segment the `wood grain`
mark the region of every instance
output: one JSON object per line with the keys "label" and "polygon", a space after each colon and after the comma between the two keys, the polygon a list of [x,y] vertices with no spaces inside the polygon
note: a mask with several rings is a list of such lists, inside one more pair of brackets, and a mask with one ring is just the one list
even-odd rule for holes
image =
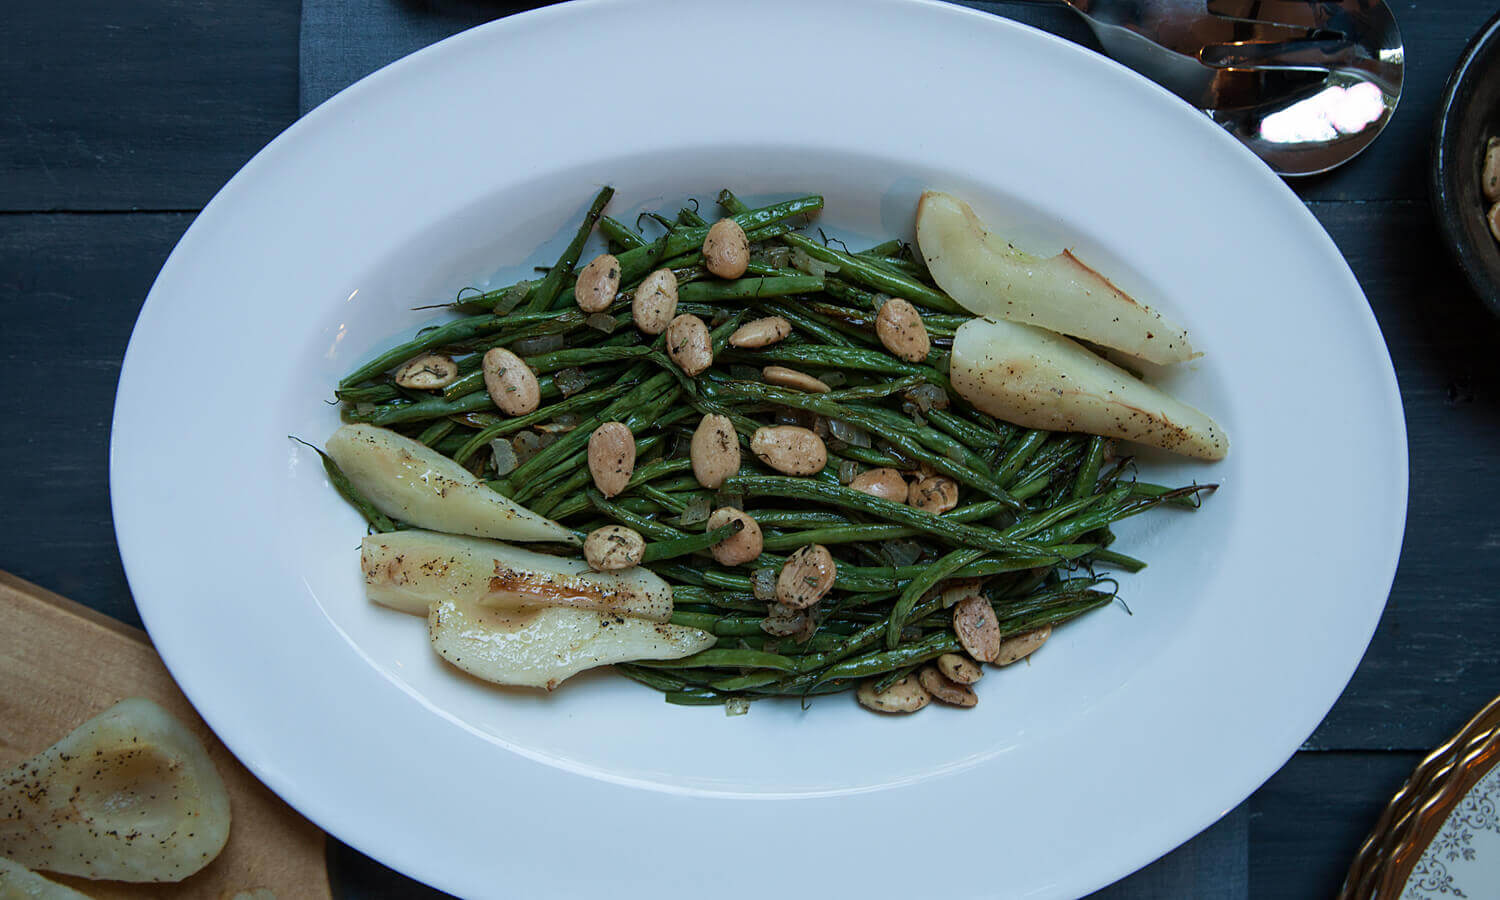
{"label": "wood grain", "polygon": [[46,748],[83,722],[128,696],[151,698],[187,725],[204,743],[231,796],[233,822],[227,847],[208,867],[177,885],[136,885],[57,877],[98,900],[143,900],[147,898],[227,898],[240,891],[270,887],[284,900],[330,898],[322,832],[291,810],[241,766],[191,708],[141,631],[0,571],[0,717],[0,770],[6,769]]}
{"label": "wood grain", "polygon": [[0,31],[0,82],[7,96],[0,110],[0,210],[199,209],[242,164],[295,119],[299,1],[159,0],[124,4],[107,0],[5,3],[5,22]]}
{"label": "wood grain", "polygon": [[0,216],[0,308],[5,311],[0,357],[8,372],[30,372],[42,389],[0,391],[0,450],[6,465],[0,480],[6,539],[0,542],[0,567],[77,599],[133,626],[140,623],[127,587],[114,538],[108,492],[108,440],[116,383],[131,328],[159,267],[192,219],[190,215],[40,215]]}
{"label": "wood grain", "polygon": [[1250,799],[1250,898],[1323,898],[1334,897],[1356,852],[1393,794],[1399,789],[1424,754],[1415,752],[1387,753],[1299,753]]}

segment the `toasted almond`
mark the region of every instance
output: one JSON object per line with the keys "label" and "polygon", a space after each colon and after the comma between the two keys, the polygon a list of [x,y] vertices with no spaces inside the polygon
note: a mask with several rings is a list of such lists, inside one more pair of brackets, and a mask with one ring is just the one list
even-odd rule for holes
{"label": "toasted almond", "polygon": [[993,662],[997,665],[1008,665],[1026,657],[1041,647],[1049,639],[1052,628],[1047,626],[1002,640]]}
{"label": "toasted almond", "polygon": [[720,488],[725,480],[737,472],[741,461],[740,445],[732,423],[725,415],[709,414],[703,417],[693,435],[690,446],[690,457],[694,475],[702,486],[712,489]]}
{"label": "toasted almond", "polygon": [[725,218],[715,222],[709,229],[702,246],[705,267],[713,274],[722,278],[733,279],[741,277],[747,269],[749,260],[749,242],[743,228],[732,219]]}
{"label": "toasted almond", "polygon": [[927,356],[931,347],[929,336],[918,312],[908,301],[900,298],[890,298],[882,304],[876,316],[876,329],[877,335],[886,349],[899,358],[909,362],[922,362]]}
{"label": "toasted almond", "polygon": [[935,475],[923,478],[911,486],[907,502],[911,506],[930,513],[939,514],[949,511],[957,506],[959,498],[958,482],[945,476]]}
{"label": "toasted almond", "polygon": [[751,451],[765,464],[785,474],[806,476],[818,473],[825,467],[827,460],[827,450],[823,441],[814,431],[798,426],[784,425],[758,428],[751,437]]}
{"label": "toasted almond", "polygon": [[411,389],[426,390],[443,388],[454,382],[459,376],[458,366],[452,358],[443,354],[424,354],[405,363],[394,375],[394,380],[399,386]]}
{"label": "toasted almond", "polygon": [[710,531],[736,521],[744,525],[741,530],[711,547],[710,552],[720,565],[735,566],[754,561],[760,556],[763,548],[763,534],[757,522],[745,511],[729,507],[721,507],[711,514],[706,524],[706,530]]}
{"label": "toasted almond", "polygon": [[896,714],[916,712],[929,704],[932,696],[921,684],[917,677],[909,675],[894,683],[884,691],[876,693],[875,686],[879,678],[868,679],[859,686],[856,696],[859,704],[877,712]]}
{"label": "toasted almond", "polygon": [[935,662],[938,669],[947,680],[960,684],[970,685],[976,683],[983,675],[983,669],[978,663],[961,654],[953,653],[940,655]]}
{"label": "toasted almond", "polygon": [[489,396],[498,408],[508,415],[517,416],[532,412],[537,408],[540,398],[539,384],[535,375],[522,359],[507,349],[496,347],[487,351],[482,360],[483,379]]}
{"label": "toasted almond", "polygon": [[955,682],[943,675],[935,666],[926,665],[918,672],[919,684],[936,699],[947,704],[962,707],[974,707],[977,703],[977,695],[968,685]]}
{"label": "toasted almond", "polygon": [[713,358],[711,336],[705,323],[695,315],[683,314],[672,319],[666,328],[666,344],[668,356],[689,376],[696,376],[708,368],[712,363]]}
{"label": "toasted almond", "polygon": [[863,472],[854,478],[848,487],[901,505],[907,502],[909,490],[907,483],[899,470],[887,467],[880,467]]}
{"label": "toasted almond", "polygon": [[583,550],[586,562],[594,571],[614,571],[630,568],[641,563],[645,547],[644,538],[637,532],[622,525],[607,525],[590,532],[585,539]]}
{"label": "toasted almond", "polygon": [[636,455],[636,449],[633,435],[627,426],[619,422],[606,422],[597,427],[590,436],[588,443],[587,458],[588,466],[596,487],[606,497],[616,496],[624,490],[633,474]]}
{"label": "toasted almond", "polygon": [[677,280],[673,270],[663,268],[650,273],[635,290],[632,301],[632,317],[636,326],[641,332],[652,335],[661,334],[668,326],[675,315],[679,297]]}
{"label": "toasted almond", "polygon": [[603,312],[610,306],[619,290],[621,275],[620,263],[615,256],[606,253],[596,257],[587,264],[580,273],[575,284],[575,299],[580,309],[589,313]]}
{"label": "toasted almond", "polygon": [[807,608],[818,602],[833,586],[836,576],[836,563],[829,551],[822,545],[813,544],[801,547],[788,557],[778,576],[776,584],[776,600],[785,606],[797,609]]}
{"label": "toasted almond", "polygon": [[756,349],[775,344],[790,335],[793,326],[784,318],[777,315],[753,320],[740,326],[730,335],[728,342],[731,347],[746,349]]}
{"label": "toasted almond", "polygon": [[830,386],[816,377],[791,368],[777,365],[763,367],[762,376],[766,383],[811,393],[826,393],[832,390]]}
{"label": "toasted almond", "polygon": [[986,662],[996,660],[1000,649],[1001,639],[998,621],[993,609],[987,600],[978,596],[970,596],[953,607],[952,619],[955,632],[962,647],[973,659]]}

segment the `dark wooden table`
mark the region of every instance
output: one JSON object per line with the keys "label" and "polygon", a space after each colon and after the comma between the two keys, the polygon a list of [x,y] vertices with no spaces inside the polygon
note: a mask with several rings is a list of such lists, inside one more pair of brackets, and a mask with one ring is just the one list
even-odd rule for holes
{"label": "dark wooden table", "polygon": [[[0,292],[5,384],[0,393],[0,567],[138,625],[115,545],[108,498],[107,450],[114,389],[129,332],[154,275],[195,214],[247,159],[297,117],[299,0],[140,0],[7,3],[0,34]],[[1406,93],[1391,127],[1363,157],[1331,175],[1295,186],[1344,252],[1384,330],[1400,382],[1410,434],[1411,502],[1402,563],[1381,625],[1350,687],[1302,751],[1250,799],[1250,893],[1256,897],[1327,897],[1337,889],[1350,857],[1383,805],[1425,751],[1442,741],[1500,689],[1500,522],[1494,511],[1500,462],[1500,324],[1481,308],[1437,238],[1427,203],[1428,134],[1445,78],[1468,38],[1494,10],[1481,0],[1397,1],[1408,61]],[[344,896],[412,896],[413,885],[336,847],[334,873]],[[1286,484],[1288,514],[1315,515],[1317,468],[1341,463],[1312,460],[1303,485]],[[1312,385],[1337,416],[1339,385]],[[182,427],[192,427],[192,409],[183,409]]]}

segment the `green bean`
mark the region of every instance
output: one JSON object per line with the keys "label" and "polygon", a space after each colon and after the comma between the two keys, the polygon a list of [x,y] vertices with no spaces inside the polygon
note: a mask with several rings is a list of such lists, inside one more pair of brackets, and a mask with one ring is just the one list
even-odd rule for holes
{"label": "green bean", "polygon": [[[536,513],[558,519],[563,519],[592,508],[586,495],[580,493],[584,487],[592,482],[592,474],[586,465],[581,465],[564,480],[551,487],[548,496],[530,501],[530,508]],[[658,434],[636,440],[636,451],[638,456],[645,455],[661,443],[664,438]]]}
{"label": "green bean", "polygon": [[837,513],[801,510],[757,510],[752,514],[759,525],[768,526],[812,527],[829,526],[840,526],[852,524],[847,517]]}
{"label": "green bean", "polygon": [[350,388],[386,371],[391,368],[431,349],[457,343],[504,328],[506,324],[505,317],[485,314],[449,322],[420,334],[416,338],[383,353],[353,371],[339,382],[339,388]]}
{"label": "green bean", "polygon": [[648,543],[645,547],[642,562],[651,562],[685,555],[707,549],[739,532],[745,526],[739,521],[733,521],[725,525],[702,533],[674,540]]}
{"label": "green bean", "polygon": [[921,668],[920,663],[893,670],[880,678],[874,685],[874,690],[877,694],[882,693],[897,682],[917,672]]}
{"label": "green bean", "polygon": [[1132,483],[1131,493],[1136,496],[1147,497],[1166,497],[1165,502],[1170,505],[1192,510],[1198,509],[1201,504],[1200,493],[1216,490],[1218,485],[1212,484],[1198,486],[1198,490],[1184,492],[1184,489],[1173,489],[1160,485],[1136,481]]}
{"label": "green bean", "polygon": [[1010,450],[995,472],[996,481],[1008,487],[1025,464],[1036,454],[1052,435],[1049,431],[1032,429],[1026,432],[1017,446]]}
{"label": "green bean", "polygon": [[1132,573],[1138,572],[1147,567],[1147,563],[1137,558],[1105,549],[1099,549],[1090,554],[1090,559],[1096,562],[1116,566]]}
{"label": "green bean", "polygon": [[334,393],[337,399],[346,403],[356,404],[361,403],[378,403],[406,396],[401,388],[390,382],[382,382],[354,386],[347,388],[337,388]]}
{"label": "green bean", "polygon": [[691,537],[688,533],[632,513],[616,504],[606,500],[596,489],[590,488],[586,492],[589,501],[594,508],[604,515],[656,541],[665,542],[675,542]]}
{"label": "green bean", "polygon": [[755,364],[776,363],[798,367],[807,366],[828,368],[847,371],[863,371],[902,376],[920,376],[926,381],[948,390],[952,390],[947,378],[930,366],[903,362],[882,351],[862,348],[797,345],[783,343],[760,349],[749,354],[736,352],[726,361]]}
{"label": "green bean", "polygon": [[[798,247],[817,260],[839,266],[839,274],[848,279],[919,304],[952,313],[962,312],[961,307],[945,295],[903,274],[895,273],[860,257],[834,250],[798,234],[787,234],[781,239],[794,247]],[[719,203],[730,211],[744,210],[744,205],[727,188],[719,196]]]}
{"label": "green bean", "polygon": [[899,504],[842,486],[822,484],[792,477],[735,475],[725,483],[748,496],[774,496],[787,499],[826,503],[867,513],[888,521],[913,527],[920,531],[941,537],[960,545],[969,544],[980,546],[999,552],[1035,556],[1047,556],[1046,549],[1038,545],[1005,539],[988,530],[953,522],[903,504]]}
{"label": "green bean", "polygon": [[487,394],[480,393],[449,401],[439,397],[426,398],[415,402],[381,405],[366,413],[355,412],[347,414],[348,420],[383,426],[442,418],[452,414],[470,412],[494,408],[494,404]]}
{"label": "green bean", "polygon": [[338,493],[354,506],[365,519],[370,527],[381,533],[388,533],[398,529],[392,520],[378,509],[356,489],[334,460],[322,450],[314,445],[298,438],[291,438],[308,447],[318,454],[321,459],[325,473]]}
{"label": "green bean", "polygon": [[657,669],[687,669],[703,667],[736,667],[766,669],[785,672],[795,671],[796,661],[783,655],[751,650],[737,650],[710,648],[688,656],[673,660],[643,661],[637,664],[643,667]]}
{"label": "green bean", "polygon": [[671,693],[685,690],[687,686],[685,682],[665,672],[650,669],[630,664],[617,664],[614,670],[629,678],[663,693]]}
{"label": "green bean", "polygon": [[602,216],[599,220],[598,225],[600,232],[604,234],[607,239],[627,250],[639,248],[647,245],[650,242],[628,226],[609,216]]}
{"label": "green bean", "polygon": [[837,332],[803,314],[799,308],[783,303],[766,303],[760,305],[761,311],[767,315],[776,315],[785,319],[794,327],[794,332],[804,335],[812,335],[831,347],[854,347],[853,343]]}
{"label": "green bean", "polygon": [[668,373],[660,373],[642,381],[624,395],[611,402],[605,409],[585,420],[576,428],[517,468],[506,480],[509,485],[527,484],[529,480],[586,444],[594,429],[605,422],[616,420],[624,411],[635,408],[666,389],[672,378]]}
{"label": "green bean", "polygon": [[832,664],[816,673],[816,683],[838,678],[860,679],[883,673],[899,667],[921,664],[944,654],[958,652],[962,649],[956,637],[950,632],[939,632],[905,646],[874,653]]}
{"label": "green bean", "polygon": [[418,442],[430,447],[447,436],[458,426],[453,420],[450,419],[436,422],[426,428],[417,438]]}
{"label": "green bean", "polygon": [[503,420],[478,432],[454,455],[455,460],[461,464],[465,463],[473,454],[496,438],[542,423],[554,420],[557,416],[603,403],[625,392],[631,387],[627,384],[617,384],[600,390],[581,392],[553,404],[539,408],[534,412],[513,418]]}
{"label": "green bean", "polygon": [[627,483],[625,490],[628,491],[633,488],[650,482],[669,474],[685,471],[691,469],[691,459],[660,459],[637,468]]}
{"label": "green bean", "polygon": [[976,561],[985,554],[985,550],[959,549],[950,552],[927,567],[908,584],[895,604],[886,627],[885,644],[888,650],[894,650],[900,642],[901,632],[914,608],[924,594],[959,568]]}
{"label": "green bean", "polygon": [[1192,496],[1209,487],[1196,485],[1178,489],[1155,497],[1133,497],[1117,504],[1101,503],[1100,507],[1053,528],[1036,534],[1034,539],[1047,543],[1057,543],[1140,513],[1175,498]]}
{"label": "green bean", "polygon": [[570,278],[584,247],[604,209],[614,192],[613,187],[605,186],[597,194],[571,240],[555,264],[532,290],[523,307],[525,312],[536,312],[549,309],[562,291],[565,279]]}
{"label": "green bean", "polygon": [[865,401],[880,399],[895,394],[904,392],[919,385],[927,383],[924,377],[919,375],[911,375],[875,384],[833,390],[824,395],[828,399],[836,402]]}
{"label": "green bean", "polygon": [[991,446],[999,441],[1000,436],[994,432],[987,431],[945,410],[934,408],[923,414],[930,424],[972,448]]}
{"label": "green bean", "polygon": [[900,252],[904,245],[903,242],[897,239],[890,239],[865,250],[857,252],[856,255],[864,257],[884,257]]}
{"label": "green bean", "polygon": [[1072,489],[1072,496],[1078,498],[1094,492],[1098,478],[1099,470],[1109,439],[1099,436],[1092,436],[1082,463],[1077,471]]}
{"label": "green bean", "polygon": [[762,298],[816,292],[822,289],[823,281],[820,277],[797,275],[793,276],[746,278],[729,281],[698,282],[682,285],[679,289],[679,300],[683,302],[697,302],[702,303],[729,300],[752,300]]}

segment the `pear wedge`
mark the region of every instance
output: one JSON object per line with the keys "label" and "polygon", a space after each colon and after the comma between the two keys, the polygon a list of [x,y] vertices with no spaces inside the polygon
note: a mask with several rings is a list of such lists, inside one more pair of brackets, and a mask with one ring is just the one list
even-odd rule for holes
{"label": "pear wedge", "polygon": [[8,859],[0,857],[0,900],[90,900],[87,896],[66,886],[54,882]]}
{"label": "pear wedge", "polygon": [[152,701],[129,697],[82,725],[45,751],[0,776],[0,855],[27,867],[66,875],[131,882],[177,882],[195,873],[217,857],[228,838],[231,821],[229,796],[202,743],[185,726]]}
{"label": "pear wedge", "polygon": [[717,638],[698,629],[581,609],[556,606],[523,610],[489,608],[474,599],[451,596],[432,603],[429,614],[429,636],[434,650],[450,664],[480,679],[499,684],[554,689],[560,682],[584,669],[640,659],[678,659],[712,646]]}
{"label": "pear wedge", "polygon": [[1230,448],[1227,436],[1213,419],[1097,356],[1070,339],[1033,326],[976,318],[960,326],[954,340],[949,376],[956,392],[980,410],[1027,428],[1081,432],[1119,438],[1206,460],[1222,460]]}
{"label": "pear wedge", "polygon": [[550,541],[576,545],[582,542],[565,527],[533,512],[494,491],[459,464],[424,445],[391,430],[363,424],[342,426],[327,442],[326,451],[358,491],[384,514],[417,526],[450,533],[514,541]]}
{"label": "pear wedge", "polygon": [[661,622],[669,621],[672,613],[672,587],[649,569],[638,566],[611,572],[595,572],[582,560],[541,554],[499,542],[416,530],[366,536],[363,541],[361,559],[368,599],[401,611],[426,616],[432,603],[456,597],[497,609],[516,609],[539,606],[567,606]]}
{"label": "pear wedge", "polygon": [[932,277],[940,287],[966,309],[977,315],[1041,327],[1090,341],[1160,365],[1181,362],[1195,357],[1186,331],[1128,295],[1067,251],[1051,257],[1038,257],[1022,252],[989,231],[966,203],[948,194],[930,191],[923,193],[917,211],[917,240]]}

